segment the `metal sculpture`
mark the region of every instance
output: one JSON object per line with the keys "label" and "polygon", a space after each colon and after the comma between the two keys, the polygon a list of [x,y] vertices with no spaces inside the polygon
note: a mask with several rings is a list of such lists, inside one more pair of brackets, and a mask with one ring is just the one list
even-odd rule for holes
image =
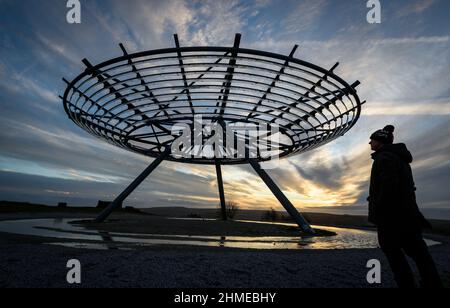
{"label": "metal sculpture", "polygon": [[[298,154],[317,147],[345,134],[359,119],[362,104],[356,92],[358,81],[350,85],[333,73],[338,63],[328,70],[295,58],[296,44],[288,56],[240,47],[241,34],[236,34],[233,47],[181,47],[175,33],[175,47],[130,54],[121,43],[123,56],[93,66],[87,59],[82,60],[87,69],[71,82],[64,79],[68,86],[62,98],[65,110],[71,120],[88,132],[118,146],[156,159],[96,218],[98,222],[105,220],[146,177],[164,160],[186,163],[216,165],[222,216],[226,220],[225,202],[221,166],[232,164],[250,164],[301,228],[306,232],[313,232],[308,223],[281,191],[259,163]],[[208,134],[202,127],[195,129],[198,116],[203,121],[216,124],[226,133],[236,137],[236,142],[244,142],[245,154],[228,150],[236,148],[236,143],[226,144],[228,139],[220,137],[221,145],[212,147],[213,155],[208,155],[193,144],[183,147],[173,146],[180,134],[176,127],[190,127],[192,142],[197,136],[204,140]],[[250,136],[235,131],[236,127],[250,124],[269,128],[262,134],[257,134],[258,145],[265,144],[265,151],[257,149],[255,153],[249,151],[251,140]]]}

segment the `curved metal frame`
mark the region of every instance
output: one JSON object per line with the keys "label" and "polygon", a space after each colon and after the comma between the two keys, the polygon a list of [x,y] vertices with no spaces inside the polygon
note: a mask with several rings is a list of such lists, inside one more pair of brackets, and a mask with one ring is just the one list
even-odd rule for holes
{"label": "curved metal frame", "polygon": [[[288,56],[250,49],[240,48],[240,35],[236,35],[234,47],[181,47],[175,34],[175,47],[129,54],[121,43],[122,56],[94,66],[84,59],[87,69],[70,83],[65,80],[68,85],[63,97],[64,107],[70,119],[88,132],[109,142],[132,151],[156,158],[176,137],[171,134],[171,126],[182,123],[192,125],[194,116],[199,114],[207,121],[221,121],[226,124],[237,123],[251,123],[277,125],[289,143],[271,144],[272,151],[277,151],[277,157],[286,157],[312,149],[345,134],[358,120],[361,110],[361,103],[355,89],[359,82],[350,85],[333,73],[338,63],[328,70],[295,58],[296,45]],[[169,155],[166,159],[178,162],[215,165],[216,160],[204,157],[180,158]],[[249,163],[246,158],[228,157],[219,159],[221,164],[236,164]],[[258,157],[258,161],[270,160],[270,157]]]}
{"label": "curved metal frame", "polygon": [[[338,63],[328,70],[293,57],[298,47],[294,46],[289,56],[249,49],[240,48],[240,34],[236,34],[233,47],[180,47],[177,34],[174,34],[176,47],[129,54],[123,45],[119,45],[124,55],[94,66],[86,58],[82,61],[88,68],[71,82],[64,79],[68,86],[62,98],[65,110],[71,120],[91,134],[123,148],[156,158],[96,219],[97,222],[104,221],[162,161],[167,160],[188,163],[215,165],[218,179],[222,218],[227,219],[221,165],[249,163],[304,232],[314,233],[308,223],[258,163],[275,157],[282,158],[316,148],[343,135],[354,126],[360,116],[362,103],[356,93],[357,81],[350,85],[333,73]],[[172,143],[177,136],[172,134],[172,126],[186,124],[193,128],[196,115],[201,115],[204,120],[219,123],[224,129],[226,124],[266,124],[269,130],[264,137],[269,138],[272,133],[270,127],[278,126],[277,132],[285,137],[285,141],[267,141],[273,154],[263,158],[259,150],[256,157],[179,157],[173,154],[170,148]],[[194,146],[184,150],[189,154],[195,151]],[[247,135],[240,139],[247,142]]]}

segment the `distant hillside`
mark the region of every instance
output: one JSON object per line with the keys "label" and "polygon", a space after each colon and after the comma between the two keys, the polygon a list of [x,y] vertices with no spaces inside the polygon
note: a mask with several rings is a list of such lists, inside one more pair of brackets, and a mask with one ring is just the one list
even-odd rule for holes
{"label": "distant hillside", "polygon": [[[323,224],[340,226],[371,227],[371,225],[367,222],[367,218],[363,216],[340,215],[319,213],[302,213],[303,215],[310,223],[318,225]],[[219,218],[220,214],[219,209],[202,209],[179,207],[159,207],[155,208],[140,209],[144,212],[162,216],[182,218],[190,217],[213,218]],[[239,210],[234,218],[238,220],[271,220],[267,218],[268,210],[250,210],[247,209],[243,210]],[[279,211],[275,211],[277,217],[274,221],[283,222],[294,222],[286,212]]]}
{"label": "distant hillside", "polygon": [[[99,213],[100,209],[92,207],[60,207],[37,204],[18,202],[0,201],[0,213],[4,214],[13,213],[90,213],[95,214]],[[210,208],[206,209],[179,207],[158,207],[143,209],[137,209],[130,207],[121,210],[124,212],[129,213],[153,215],[168,217],[189,218],[209,218],[214,219],[220,217],[219,209]],[[355,228],[374,228],[371,224],[367,222],[367,217],[363,216],[342,215],[319,213],[302,213],[310,223],[316,225]],[[234,219],[239,220],[252,220],[256,221],[267,220],[267,210],[245,210],[238,211]],[[433,233],[446,235],[450,235],[450,221],[444,220],[429,220],[433,226]],[[276,211],[276,222],[293,222],[289,215],[285,212],[281,211]]]}
{"label": "distant hillside", "polygon": [[[99,213],[101,209],[94,207],[72,207],[68,206],[64,207],[51,206],[47,205],[22,202],[0,201],[0,213],[4,214],[11,213],[90,213],[95,214]],[[137,213],[141,213],[141,211],[137,209],[131,207],[127,207],[121,210],[127,212]]]}
{"label": "distant hillside", "polygon": [[[320,213],[302,213],[303,215],[311,224],[316,225],[341,227],[354,228],[374,228],[374,226],[368,222],[366,216],[343,215]],[[141,209],[143,212],[159,216],[183,218],[193,217],[202,218],[218,218],[220,214],[219,209],[203,209],[180,207],[157,207],[153,208]],[[262,221],[267,215],[268,210],[249,210],[239,210],[234,219],[241,220],[249,220]],[[450,221],[442,220],[429,220],[433,226],[433,233],[446,235],[450,235]],[[276,221],[281,222],[294,222],[286,212],[276,211],[278,218]]]}

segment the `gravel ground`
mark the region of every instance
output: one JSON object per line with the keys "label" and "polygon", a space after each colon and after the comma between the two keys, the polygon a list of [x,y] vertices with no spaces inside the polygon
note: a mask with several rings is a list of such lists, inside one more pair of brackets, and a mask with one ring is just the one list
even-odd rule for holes
{"label": "gravel ground", "polygon": [[[135,287],[158,288],[290,288],[313,287],[395,287],[391,273],[382,252],[378,249],[344,250],[260,250],[183,246],[155,246],[132,250],[99,250],[77,249],[41,244],[50,240],[34,237],[0,234],[0,287],[73,287],[66,282],[67,269],[66,264],[69,259],[80,259],[82,270],[82,280],[81,287]],[[450,280],[450,247],[447,237],[430,237],[445,244],[429,248],[448,287]],[[366,281],[367,268],[366,264],[369,259],[380,259],[382,266],[382,284],[377,286],[369,285]]]}

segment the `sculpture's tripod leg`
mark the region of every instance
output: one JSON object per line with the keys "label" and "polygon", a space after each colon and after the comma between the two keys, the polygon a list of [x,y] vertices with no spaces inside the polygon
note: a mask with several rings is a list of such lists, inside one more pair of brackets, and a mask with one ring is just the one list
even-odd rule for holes
{"label": "sculpture's tripod leg", "polygon": [[171,149],[168,145],[165,150],[128,186],[109,206],[102,211],[94,221],[95,222],[103,222],[112,212],[114,210],[119,207],[122,203],[150,174],[170,153]]}
{"label": "sculpture's tripod leg", "polygon": [[276,197],[290,215],[303,231],[309,233],[314,233],[314,231],[309,224],[305,219],[297,210],[279,188],[266,172],[255,159],[250,159],[249,161],[254,170],[255,170]]}
{"label": "sculpture's tripod leg", "polygon": [[221,208],[222,220],[227,220],[227,216],[225,199],[224,192],[223,182],[221,168],[220,162],[216,160],[215,165],[216,165],[216,169],[218,184],[220,198]]}

